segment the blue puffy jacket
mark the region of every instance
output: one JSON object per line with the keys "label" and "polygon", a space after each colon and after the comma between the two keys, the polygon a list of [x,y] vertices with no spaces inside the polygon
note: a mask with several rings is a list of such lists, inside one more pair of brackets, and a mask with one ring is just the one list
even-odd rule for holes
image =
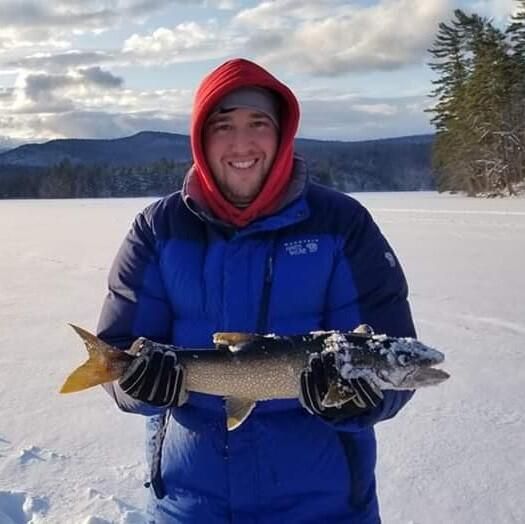
{"label": "blue puffy jacket", "polygon": [[[190,197],[187,188],[152,204],[137,216],[110,271],[109,290],[98,327],[99,336],[118,347],[127,347],[138,335],[188,348],[212,346],[212,333],[220,331],[296,334],[316,330],[351,330],[361,323],[372,325],[376,332],[397,336],[415,336],[407,298],[407,285],[398,261],[368,212],[354,199],[324,187],[304,182],[304,166],[296,160],[294,184],[296,195],[274,215],[261,218],[241,229],[232,229],[212,218]],[[154,522],[271,524],[294,523],[378,523],[379,516],[374,473],[376,458],[374,423],[393,417],[410,397],[410,392],[386,391],[380,406],[366,415],[332,424],[308,413],[296,400],[260,401],[247,421],[234,432],[227,432],[223,398],[192,393],[187,404],[170,411],[162,450],[161,475],[168,496],[158,501]],[[159,410],[130,398],[115,383],[109,388],[122,410],[149,415],[159,414]]]}

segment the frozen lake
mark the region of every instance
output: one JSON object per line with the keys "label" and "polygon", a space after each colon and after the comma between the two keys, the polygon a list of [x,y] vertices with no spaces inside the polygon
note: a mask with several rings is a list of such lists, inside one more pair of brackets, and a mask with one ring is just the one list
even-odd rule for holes
{"label": "frozen lake", "polygon": [[[379,446],[378,487],[383,519],[387,524],[498,523],[525,523],[525,408],[522,399],[525,380],[525,198],[480,200],[430,193],[371,193],[354,195],[371,210],[402,262],[410,287],[410,299],[420,339],[446,353],[451,380],[439,387],[420,391],[396,419],[377,425]],[[84,358],[83,350],[67,321],[94,329],[104,294],[107,272],[121,240],[136,213],[153,199],[0,201],[0,353],[0,523],[5,524],[142,524],[140,512],[143,496],[143,420],[138,416],[121,414],[100,388],[71,396],[60,396],[57,392],[66,374]]]}

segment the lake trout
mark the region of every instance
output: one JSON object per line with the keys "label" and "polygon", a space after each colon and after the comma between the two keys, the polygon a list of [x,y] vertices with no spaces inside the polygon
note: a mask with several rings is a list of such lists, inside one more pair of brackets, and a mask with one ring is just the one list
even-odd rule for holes
{"label": "lake trout", "polygon": [[148,346],[176,352],[178,360],[185,368],[185,388],[189,391],[225,397],[228,430],[235,429],[249,416],[257,401],[276,399],[291,399],[299,397],[301,374],[313,353],[333,353],[332,379],[327,393],[322,402],[326,407],[340,407],[353,398],[355,394],[347,380],[363,377],[381,389],[410,390],[441,383],[449,377],[446,372],[433,367],[445,361],[442,353],[412,338],[398,338],[357,331],[351,332],[324,331],[292,336],[258,335],[243,333],[215,333],[213,339],[216,348],[196,349],[185,349],[170,345],[160,344],[142,337],[138,338],[127,351],[113,347],[82,328],[71,325],[84,342],[89,355],[88,360],[69,375],[61,389],[60,393],[71,393],[118,379],[141,350]]}

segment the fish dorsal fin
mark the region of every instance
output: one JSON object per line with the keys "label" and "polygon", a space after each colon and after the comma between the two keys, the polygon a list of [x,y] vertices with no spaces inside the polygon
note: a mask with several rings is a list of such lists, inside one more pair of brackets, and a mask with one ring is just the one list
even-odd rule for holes
{"label": "fish dorsal fin", "polygon": [[327,392],[321,402],[324,407],[329,408],[336,407],[340,407],[350,401],[355,399],[357,393],[348,385],[342,385],[335,382],[329,385],[329,387]]}
{"label": "fish dorsal fin", "polygon": [[261,337],[261,335],[247,333],[237,332],[217,332],[213,334],[213,340],[214,344],[222,346],[226,345],[229,346],[234,346],[239,344],[244,343],[250,342],[256,339]]}
{"label": "fish dorsal fin", "polygon": [[366,324],[359,324],[352,332],[352,333],[357,334],[370,335],[374,335],[374,331],[372,327],[370,325]]}
{"label": "fish dorsal fin", "polygon": [[251,399],[232,397],[226,397],[225,404],[227,419],[227,427],[228,431],[236,430],[248,417],[254,408],[255,406],[255,401]]}

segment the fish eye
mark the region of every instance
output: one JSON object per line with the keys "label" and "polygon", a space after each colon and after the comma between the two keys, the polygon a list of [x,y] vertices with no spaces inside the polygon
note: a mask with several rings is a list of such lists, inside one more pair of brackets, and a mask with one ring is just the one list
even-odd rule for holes
{"label": "fish eye", "polygon": [[408,355],[404,353],[402,353],[397,356],[397,361],[399,365],[404,366],[408,366],[410,362],[410,359]]}

